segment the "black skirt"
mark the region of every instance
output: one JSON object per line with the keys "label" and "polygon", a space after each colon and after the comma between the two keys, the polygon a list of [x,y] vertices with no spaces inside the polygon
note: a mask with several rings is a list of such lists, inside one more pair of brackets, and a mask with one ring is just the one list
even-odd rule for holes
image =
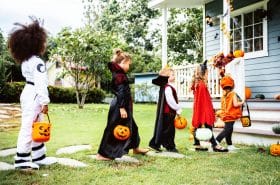
{"label": "black skirt", "polygon": [[[132,106],[128,106],[125,108],[129,117],[126,119],[121,119],[120,116],[120,110],[117,103],[117,98],[114,98],[111,102],[107,120],[107,125],[104,131],[100,146],[99,147],[98,153],[103,156],[112,159],[121,157],[129,152],[129,149],[136,148],[139,146],[140,140],[139,134],[138,132],[138,128],[133,118],[132,113]],[[130,131],[130,137],[126,140],[125,141],[119,140],[114,137],[113,131],[114,129],[117,125],[124,125],[129,127]]]}

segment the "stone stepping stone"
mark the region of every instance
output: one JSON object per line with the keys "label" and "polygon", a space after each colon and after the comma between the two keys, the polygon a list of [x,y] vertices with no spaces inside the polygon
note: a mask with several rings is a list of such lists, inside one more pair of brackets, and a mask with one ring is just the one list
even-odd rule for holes
{"label": "stone stepping stone", "polygon": [[9,106],[11,107],[2,107],[2,110],[17,111],[20,111],[21,113],[21,108],[17,107]]}
{"label": "stone stepping stone", "polygon": [[160,152],[150,151],[145,155],[150,156],[159,157],[163,157],[178,158],[186,158],[186,156],[182,154],[173,152],[165,152],[167,151]]}
{"label": "stone stepping stone", "polygon": [[5,157],[11,155],[15,155],[16,153],[16,148],[9,148],[11,149],[0,150],[0,157]]}
{"label": "stone stepping stone", "polygon": [[91,148],[91,145],[77,145],[73,146],[70,146],[58,149],[56,153],[57,155],[62,154],[70,154],[75,153],[79,151],[87,150],[91,150],[92,146]]}
{"label": "stone stepping stone", "polygon": [[68,166],[73,167],[87,167],[88,165],[84,163],[74,159],[66,158],[55,158],[57,159],[57,163],[59,164]]}
{"label": "stone stepping stone", "polygon": [[15,128],[20,126],[17,124],[10,123],[12,124],[6,123],[0,123],[0,128]]}
{"label": "stone stepping stone", "polygon": [[9,115],[0,114],[0,119],[8,119],[13,117]]}
{"label": "stone stepping stone", "polygon": [[4,115],[2,114],[7,115],[9,114],[7,110],[0,110],[0,114]]}
{"label": "stone stepping stone", "polygon": [[0,162],[0,171],[9,170],[13,170],[14,168],[14,166],[8,163],[4,162]]}
{"label": "stone stepping stone", "polygon": [[124,162],[135,163],[139,163],[140,161],[138,159],[125,155],[120,158],[116,158],[115,161],[120,162]]}
{"label": "stone stepping stone", "polygon": [[12,104],[0,103],[0,107],[3,107],[12,106]]}
{"label": "stone stepping stone", "polygon": [[[115,160],[111,160],[114,161],[122,163],[137,163],[141,162],[137,159],[133,157],[126,155],[125,155],[120,158],[116,158]],[[96,160],[96,155],[90,155],[89,157]]]}

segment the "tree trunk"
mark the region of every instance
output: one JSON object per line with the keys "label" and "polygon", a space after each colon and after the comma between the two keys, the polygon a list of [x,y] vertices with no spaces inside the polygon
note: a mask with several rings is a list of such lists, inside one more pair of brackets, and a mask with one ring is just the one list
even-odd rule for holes
{"label": "tree trunk", "polygon": [[83,105],[81,105],[80,96],[79,90],[76,89],[76,96],[77,104],[79,109],[83,109]]}
{"label": "tree trunk", "polygon": [[87,94],[88,93],[84,93],[83,95],[82,93],[81,105],[81,109],[82,109],[85,103],[86,98]]}

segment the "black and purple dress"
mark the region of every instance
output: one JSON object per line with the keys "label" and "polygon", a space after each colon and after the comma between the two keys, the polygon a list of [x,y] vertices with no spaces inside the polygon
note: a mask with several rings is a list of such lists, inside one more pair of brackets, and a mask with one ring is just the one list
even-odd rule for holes
{"label": "black and purple dress", "polygon": [[[104,131],[100,146],[98,152],[102,156],[113,159],[121,157],[129,152],[129,149],[137,148],[140,143],[140,139],[137,126],[134,120],[133,115],[133,104],[129,85],[129,81],[126,74],[123,70],[118,64],[113,62],[109,62],[108,67],[112,73],[112,91],[115,96],[110,105],[107,121],[107,125]],[[116,125],[124,125],[129,127],[130,131],[130,136],[127,140],[123,141],[119,140],[114,137],[113,131]],[[120,108],[124,108],[127,113],[127,119],[122,119],[120,115]]]}

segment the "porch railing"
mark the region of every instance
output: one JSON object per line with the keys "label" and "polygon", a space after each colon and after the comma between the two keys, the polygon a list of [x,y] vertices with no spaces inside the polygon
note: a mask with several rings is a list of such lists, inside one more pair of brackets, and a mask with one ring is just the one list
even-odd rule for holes
{"label": "porch railing", "polygon": [[[173,67],[173,68],[175,72],[176,79],[175,84],[176,89],[179,100],[186,100],[191,97],[193,97],[193,92],[189,89],[191,89],[191,83],[195,65],[194,67],[193,63],[185,66],[177,66]],[[222,92],[220,88],[218,70],[211,65],[209,65],[208,68],[208,89],[211,96],[211,97],[215,98],[220,97]]]}

